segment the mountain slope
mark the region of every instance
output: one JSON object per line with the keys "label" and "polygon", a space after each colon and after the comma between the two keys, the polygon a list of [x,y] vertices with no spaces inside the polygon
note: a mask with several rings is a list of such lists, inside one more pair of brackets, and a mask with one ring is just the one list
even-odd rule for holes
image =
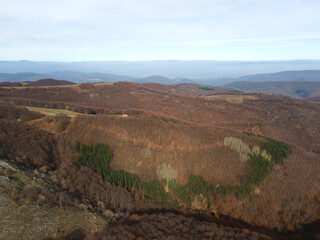
{"label": "mountain slope", "polygon": [[129,81],[133,79],[133,77],[118,75],[111,74],[107,73],[98,73],[100,72],[92,73],[77,72],[67,71],[60,71],[54,72],[44,74],[32,73],[22,73],[24,72],[10,74],[6,73],[0,73],[0,82],[17,82],[36,81],[40,79],[50,78],[57,79],[61,79],[69,81],[81,83],[82,82],[110,82],[125,81]]}
{"label": "mountain slope", "polygon": [[7,73],[0,73],[0,82],[19,82],[34,81],[45,78],[47,78],[50,76],[47,74],[41,74],[29,72],[20,72],[18,73],[9,74]]}
{"label": "mountain slope", "polygon": [[320,81],[320,70],[304,70],[302,71],[285,71],[274,73],[260,74],[243,76],[236,79],[239,81],[252,81],[256,82],[277,81]]}
{"label": "mountain slope", "polygon": [[[69,87],[0,89],[1,99],[15,104],[73,110],[80,115],[69,120],[60,128],[52,127],[61,120],[45,117],[31,121],[32,129],[44,129],[57,139],[57,174],[58,182],[64,183],[65,189],[73,196],[85,197],[95,206],[103,204],[123,212],[141,211],[145,207],[148,211],[160,207],[149,199],[152,193],[168,196],[163,202],[172,201],[178,206],[211,211],[270,229],[291,230],[318,219],[320,215],[319,200],[320,168],[319,164],[320,136],[320,104],[285,97],[254,94],[227,93],[199,96],[181,95],[152,88],[143,84],[123,82],[110,84],[86,84],[85,88],[79,85]],[[28,138],[33,138],[34,134],[27,134],[20,129],[28,123],[18,122],[17,117],[9,122],[5,118],[2,125],[14,130],[3,131],[0,141],[3,151],[13,157],[17,155],[19,160],[34,162],[40,165],[48,162],[31,158],[18,151],[13,151],[21,135],[26,144],[21,144],[29,154],[30,148]],[[93,165],[79,165],[79,159],[94,159],[91,150],[97,144],[105,144],[111,147],[113,157],[107,172]],[[274,161],[276,155],[285,157],[282,164]],[[84,144],[80,153],[76,151],[77,142]],[[132,179],[140,179],[137,185],[132,185]],[[108,178],[104,177],[109,173],[115,174]],[[165,183],[164,178],[175,181]],[[38,137],[41,141],[50,139]],[[161,201],[159,195],[152,195]],[[256,168],[254,163],[264,168]],[[250,185],[254,179],[256,185]],[[1,116],[7,117],[5,111]],[[114,197],[115,191],[120,193]],[[109,190],[114,189],[113,195]],[[127,187],[120,190],[120,186]],[[118,176],[121,182],[117,182]]]}
{"label": "mountain slope", "polygon": [[239,81],[228,84],[223,86],[243,91],[258,92],[268,94],[279,94],[293,97],[298,98],[309,98],[313,97],[320,96],[320,81],[315,82],[305,81],[279,81],[275,82],[271,81],[265,82],[254,82],[243,81]]}

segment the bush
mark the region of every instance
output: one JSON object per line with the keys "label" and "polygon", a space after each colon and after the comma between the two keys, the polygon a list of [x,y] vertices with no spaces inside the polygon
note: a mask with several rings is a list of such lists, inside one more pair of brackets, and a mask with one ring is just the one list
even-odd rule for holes
{"label": "bush", "polygon": [[171,192],[175,195],[179,197],[185,204],[189,195],[186,187],[181,185],[177,183],[175,179],[173,180],[169,180],[167,184],[168,184],[168,188],[170,192]]}
{"label": "bush", "polygon": [[267,142],[263,143],[262,148],[264,151],[265,149],[267,153],[271,155],[271,159],[274,163],[278,164],[282,164],[284,159],[288,157],[291,152],[291,148],[290,145],[287,144],[276,140],[264,137],[265,138],[268,140]]}
{"label": "bush", "polygon": [[129,173],[121,170],[119,171],[112,170],[110,167],[110,164],[112,156],[112,151],[109,146],[99,143],[94,146],[88,146],[83,144],[77,143],[76,148],[75,146],[75,151],[81,153],[76,163],[77,167],[84,166],[90,168],[94,168],[101,176],[111,183],[114,183],[119,186],[124,187],[130,190],[135,186],[138,187],[139,178],[134,174]]}
{"label": "bush", "polygon": [[246,175],[240,177],[241,181],[241,185],[246,186],[254,185],[259,186],[267,177],[270,173],[273,167],[273,162],[266,159],[260,155],[250,155],[249,162],[249,166],[248,171]]}
{"label": "bush", "polygon": [[250,132],[244,131],[243,132],[243,133],[249,136],[255,136],[255,134]]}
{"label": "bush", "polygon": [[151,198],[155,198],[162,202],[166,202],[168,200],[168,196],[164,189],[163,185],[157,180],[153,180],[148,182],[140,182],[140,181],[137,175],[123,171],[124,170],[117,171],[110,168],[110,164],[112,156],[112,151],[109,146],[99,143],[93,146],[91,145],[85,145],[78,142],[75,147],[75,151],[80,153],[80,155],[76,162],[77,167],[83,166],[95,169],[103,178],[109,182],[121,187],[127,188],[129,190],[133,190],[140,191],[144,192],[147,197]]}
{"label": "bush", "polygon": [[198,87],[198,89],[202,90],[211,91],[209,90],[213,90],[216,88],[206,87]]}
{"label": "bush", "polygon": [[227,92],[238,93],[243,93],[243,91],[237,90],[230,90]]}
{"label": "bush", "polygon": [[143,182],[142,181],[140,190],[142,190],[148,198],[153,198],[157,199],[161,202],[164,203],[168,201],[169,199],[168,195],[165,191],[162,183],[155,179],[148,182]]}

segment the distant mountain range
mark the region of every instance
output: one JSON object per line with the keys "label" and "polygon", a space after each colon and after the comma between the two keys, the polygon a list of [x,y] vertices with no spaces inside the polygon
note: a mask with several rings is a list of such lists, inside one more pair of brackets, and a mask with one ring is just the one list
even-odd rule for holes
{"label": "distant mountain range", "polygon": [[236,78],[229,78],[213,79],[209,79],[199,80],[201,83],[214,86],[227,84],[240,81],[243,82],[266,82],[273,81],[271,82],[280,81],[320,81],[320,70],[301,70],[297,71],[285,71],[273,73],[256,74],[252,75],[247,75]]}
{"label": "distant mountain range", "polygon": [[19,82],[32,81],[36,81],[40,79],[49,78],[65,80],[79,83],[84,82],[106,82],[129,81],[135,78],[132,77],[112,74],[106,73],[85,73],[81,72],[63,71],[55,72],[44,74],[35,73],[31,72],[23,72],[11,74],[5,73],[0,73],[0,82]]}
{"label": "distant mountain range", "polygon": [[50,86],[61,86],[65,85],[66,86],[75,85],[75,83],[70,81],[60,80],[59,80],[48,78],[44,79],[41,79],[36,81],[28,82],[0,82],[0,87],[31,87]]}
{"label": "distant mountain range", "polygon": [[306,70],[304,71],[287,71],[269,74],[263,74],[244,76],[233,80],[237,80],[237,81],[224,85],[224,87],[232,88],[237,90],[255,92],[259,92],[269,94],[279,94],[293,97],[298,98],[308,98],[318,96],[320,96],[320,70]]}
{"label": "distant mountain range", "polygon": [[12,74],[4,73],[0,73],[0,82],[27,82],[32,81],[30,82],[36,81],[40,79],[48,79],[46,78],[59,79],[78,83],[89,82],[113,82],[124,81],[142,83],[151,83],[149,82],[156,83],[167,84],[190,83],[194,83],[196,82],[186,78],[178,78],[172,79],[162,76],[158,75],[150,76],[142,78],[137,78],[128,76],[118,75],[106,73],[88,73],[78,72],[65,71],[61,72],[54,72],[46,74],[31,73],[25,72],[27,73],[16,73]]}
{"label": "distant mountain range", "polygon": [[320,96],[320,70],[305,70],[301,71],[288,71],[266,74],[260,74],[243,76],[238,78],[226,78],[218,80],[196,80],[185,78],[170,78],[159,75],[154,75],[142,78],[129,76],[95,72],[89,73],[69,71],[61,71],[44,74],[29,72],[23,72],[11,74],[7,73],[0,73],[0,82],[32,82],[41,79],[58,79],[77,83],[88,82],[113,82],[124,81],[140,83],[156,83],[169,85],[182,83],[201,84],[209,86],[215,86],[224,84],[223,87],[237,90],[255,92],[259,92],[269,94],[278,94],[285,95],[297,98],[310,98]]}
{"label": "distant mountain range", "polygon": [[268,94],[273,94],[284,95],[293,97],[298,98],[308,98],[318,96],[320,96],[320,81],[312,81],[314,82],[308,81],[287,81],[265,82],[250,82],[246,81],[244,82],[238,81],[240,82],[236,82],[229,84],[225,85],[225,87],[232,88],[237,90],[254,92],[258,92]]}
{"label": "distant mountain range", "polygon": [[0,73],[0,82],[23,82],[32,81],[36,81],[40,79],[49,78],[50,76],[46,74],[41,74],[30,72],[21,72],[12,74],[6,73]]}
{"label": "distant mountain range", "polygon": [[172,79],[182,77],[191,79],[206,80],[216,80],[228,78],[236,78],[247,75],[266,73],[271,73],[289,70],[300,70],[311,69],[320,70],[320,60],[302,60],[280,61],[206,61],[202,60],[196,61],[178,61],[174,60],[166,61],[98,61],[76,62],[43,62],[25,61],[0,61],[0,72],[10,73],[25,72],[30,72],[44,74],[56,72],[72,72],[95,73],[105,73],[124,76],[133,76],[139,78],[156,75],[162,75]]}
{"label": "distant mountain range", "polygon": [[320,81],[320,70],[305,70],[303,71],[286,71],[274,73],[264,74],[258,74],[245,76],[237,78],[240,81],[252,81],[256,82],[277,81]]}
{"label": "distant mountain range", "polygon": [[241,81],[242,82],[254,82],[297,81],[320,81],[320,70],[304,70],[302,71],[287,71],[275,73],[263,74],[250,75],[234,78],[208,79],[191,79],[180,77],[174,78],[170,78],[159,75],[154,75],[142,78],[130,76],[112,74],[108,73],[94,72],[90,73],[70,71],[58,71],[44,74],[31,72],[22,72],[10,74],[8,73],[0,73],[0,82],[13,82],[34,81],[45,78],[49,78],[65,80],[79,83],[84,82],[111,82],[124,81],[141,83],[145,83],[149,82],[165,84],[190,83],[197,83],[216,86],[217,85],[223,85],[228,83]]}
{"label": "distant mountain range", "polygon": [[142,83],[154,83],[165,84],[169,85],[183,83],[196,83],[198,82],[185,78],[178,78],[172,79],[158,75],[153,75],[155,76],[148,76],[150,77],[132,79],[133,82]]}

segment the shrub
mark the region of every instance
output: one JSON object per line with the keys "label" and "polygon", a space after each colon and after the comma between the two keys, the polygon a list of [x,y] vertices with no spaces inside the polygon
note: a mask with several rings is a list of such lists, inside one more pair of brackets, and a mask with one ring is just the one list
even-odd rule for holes
{"label": "shrub", "polygon": [[237,90],[230,90],[227,92],[238,93],[243,93],[243,91]]}
{"label": "shrub", "polygon": [[121,170],[119,171],[112,170],[109,165],[111,161],[112,155],[112,150],[107,145],[99,143],[94,146],[88,146],[83,144],[77,143],[74,151],[81,153],[76,163],[77,167],[84,166],[90,168],[94,168],[101,176],[111,183],[114,183],[119,186],[124,187],[131,190],[134,186],[139,187],[139,179],[137,175],[126,172]]}
{"label": "shrub", "polygon": [[169,199],[168,195],[165,191],[163,185],[157,180],[155,179],[148,182],[142,182],[141,185],[141,189],[145,194],[148,198],[155,198],[164,203],[168,201]]}
{"label": "shrub", "polygon": [[198,87],[198,89],[202,90],[211,91],[209,90],[213,90],[216,88],[206,87]]}
{"label": "shrub", "polygon": [[173,180],[169,180],[167,184],[168,186],[169,191],[173,193],[175,195],[179,197],[185,203],[186,203],[188,196],[188,192],[186,187],[181,185],[177,183],[175,179]]}
{"label": "shrub", "polygon": [[260,155],[251,155],[250,153],[249,163],[249,167],[246,175],[240,177],[241,181],[241,184],[244,186],[256,185],[257,186],[261,184],[267,177],[270,173],[274,165],[272,161],[269,161]]}
{"label": "shrub", "polygon": [[110,164],[112,156],[112,150],[107,145],[99,143],[93,146],[77,143],[75,147],[75,151],[80,153],[80,155],[76,162],[77,167],[83,166],[95,169],[104,179],[121,187],[124,187],[130,190],[143,191],[147,197],[151,198],[155,198],[162,202],[166,202],[168,200],[168,196],[164,189],[163,185],[157,180],[153,180],[148,182],[140,182],[140,181],[137,175],[123,171],[124,170],[117,171],[110,168]]}
{"label": "shrub", "polygon": [[249,136],[255,136],[255,134],[250,132],[244,131],[242,132]]}
{"label": "shrub", "polygon": [[263,143],[262,148],[264,150],[269,154],[271,155],[271,159],[274,163],[278,164],[282,164],[284,159],[288,157],[291,151],[291,149],[290,145],[287,144],[276,140],[264,137],[265,138],[268,140],[267,142]]}
{"label": "shrub", "polygon": [[300,89],[298,89],[294,91],[296,93],[301,94],[299,93],[304,93],[304,90]]}

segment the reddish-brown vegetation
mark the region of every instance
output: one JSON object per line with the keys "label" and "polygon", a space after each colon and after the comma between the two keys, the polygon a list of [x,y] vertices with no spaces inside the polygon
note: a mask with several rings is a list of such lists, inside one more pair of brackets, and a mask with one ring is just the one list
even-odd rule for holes
{"label": "reddish-brown vegetation", "polygon": [[31,82],[25,85],[26,87],[37,86],[55,86],[70,85],[74,85],[75,83],[70,81],[62,80],[58,80],[49,78],[47,79],[41,79],[37,81]]}
{"label": "reddish-brown vegetation", "polygon": [[39,167],[45,165],[51,168],[55,168],[57,159],[58,159],[56,147],[56,141],[55,137],[47,132],[34,127],[30,126],[24,122],[11,121],[4,119],[0,119],[0,157],[7,159],[13,159],[21,163]]}
{"label": "reddish-brown vegetation", "polygon": [[306,150],[316,152],[320,150],[320,132],[318,123],[320,119],[319,113],[320,109],[320,105],[284,97],[264,95],[260,94],[255,96],[258,100],[245,99],[243,104],[231,104],[222,100],[206,100],[198,97],[194,97],[170,94],[145,87],[135,83],[127,83],[123,82],[110,85],[93,86],[89,89],[71,88],[54,88],[46,89],[44,88],[6,89],[0,92],[0,97],[8,101],[12,101],[18,104],[39,107],[62,108],[67,108],[79,112],[95,114],[97,113],[112,114],[121,114],[126,113],[130,115],[145,111],[185,120],[191,122],[198,124],[203,124],[214,127],[218,126],[229,129],[252,131],[306,148]]}
{"label": "reddish-brown vegetation", "polygon": [[314,97],[308,98],[308,100],[316,102],[320,102],[320,96],[316,96],[318,97]]}
{"label": "reddish-brown vegetation", "polygon": [[0,82],[0,87],[22,87],[23,85],[21,83],[17,82]]}
{"label": "reddish-brown vegetation", "polygon": [[186,84],[182,83],[182,84],[169,85],[165,85],[157,83],[143,83],[142,85],[151,89],[153,89],[157,91],[157,92],[161,91],[166,93],[169,94],[186,95],[193,96],[199,96],[215,94],[220,94],[228,91],[225,89],[220,87],[216,87],[212,88],[214,90],[205,90],[201,89],[201,85],[195,84]]}
{"label": "reddish-brown vegetation", "polygon": [[[231,103],[222,99],[210,100],[193,96],[185,90],[179,95],[164,87],[131,83],[116,83],[112,85],[83,85],[78,87],[54,88],[1,89],[0,94],[1,99],[19,104],[38,107],[67,108],[74,111],[95,114],[91,116],[78,116],[73,121],[61,123],[61,130],[58,136],[38,132],[31,136],[25,132],[36,132],[36,127],[28,127],[25,123],[17,124],[12,121],[5,122],[1,131],[3,139],[10,138],[8,142],[1,142],[2,150],[9,158],[16,158],[18,150],[10,151],[2,146],[8,146],[29,153],[17,140],[18,137],[27,141],[37,135],[40,141],[44,135],[48,145],[58,153],[59,161],[56,161],[58,179],[72,196],[82,196],[95,205],[102,201],[107,207],[123,211],[129,211],[144,206],[151,207],[154,202],[143,200],[140,196],[111,185],[90,169],[78,168],[74,165],[78,155],[73,150],[75,143],[79,141],[86,144],[107,143],[115,153],[110,166],[117,170],[124,170],[136,174],[143,180],[149,180],[158,176],[156,171],[165,164],[177,172],[177,181],[183,185],[191,174],[202,175],[208,182],[216,184],[233,184],[239,181],[238,175],[243,174],[247,165],[245,161],[241,162],[237,151],[224,146],[224,137],[238,137],[250,147],[261,143],[261,139],[244,134],[243,131],[253,132],[289,143],[293,147],[293,152],[283,165],[276,166],[263,184],[255,190],[255,195],[250,197],[238,197],[232,194],[227,196],[217,195],[212,204],[212,208],[215,212],[241,219],[252,224],[279,229],[294,229],[304,223],[315,221],[320,215],[319,192],[320,178],[319,153],[320,147],[320,106],[316,103],[302,101],[285,97],[258,94],[251,98],[244,98],[242,103]],[[37,161],[37,166],[49,164],[50,160],[43,155],[43,161]],[[128,114],[128,118],[122,118],[121,114]],[[50,138],[57,138],[57,141],[50,142]],[[52,124],[58,125],[63,119]]]}

